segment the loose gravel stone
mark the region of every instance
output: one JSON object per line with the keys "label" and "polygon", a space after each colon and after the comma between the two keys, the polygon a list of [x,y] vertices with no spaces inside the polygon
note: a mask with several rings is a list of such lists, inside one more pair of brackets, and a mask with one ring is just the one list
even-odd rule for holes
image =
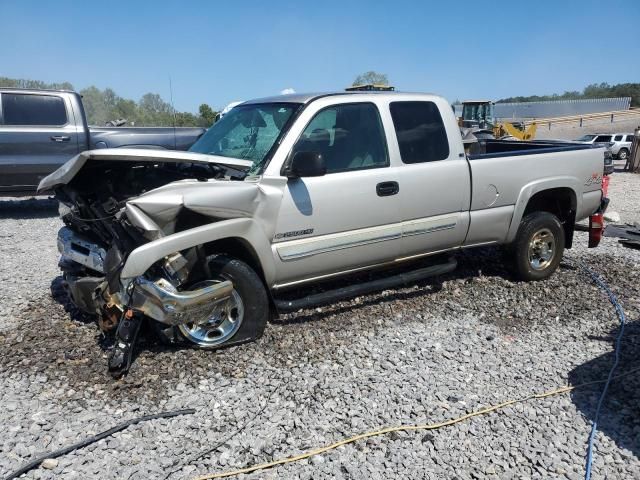
{"label": "loose gravel stone", "polygon": [[57,467],[59,463],[57,459],[47,458],[49,459],[45,459],[42,463],[41,466],[46,469],[51,470]]}
{"label": "loose gravel stone", "polygon": [[[106,343],[95,327],[53,299],[48,290],[58,275],[55,233],[60,226],[54,202],[45,199],[27,200],[0,199],[0,368],[0,477],[45,451],[55,450],[140,415],[193,406],[197,414],[142,423],[60,458],[50,471],[41,467],[26,474],[24,478],[187,478],[281,458],[387,425],[432,423],[454,418],[484,406],[562,386],[600,380],[608,374],[618,322],[607,299],[577,265],[583,261],[604,277],[623,303],[628,319],[619,372],[640,367],[640,252],[623,248],[615,239],[605,238],[599,248],[588,251],[586,234],[579,231],[558,272],[546,282],[517,283],[504,268],[497,248],[460,252],[458,270],[441,278],[289,315],[271,323],[259,342],[215,352],[163,347],[145,338],[129,376],[114,382],[106,372]],[[307,460],[241,478],[323,478],[368,479],[407,478],[583,478],[586,442],[601,387],[600,383],[565,394],[523,403],[443,429],[400,433],[360,441]],[[594,466],[594,478],[640,478],[640,375],[613,381],[601,415]],[[626,222],[640,209],[640,175],[616,173],[611,180],[612,204]]]}

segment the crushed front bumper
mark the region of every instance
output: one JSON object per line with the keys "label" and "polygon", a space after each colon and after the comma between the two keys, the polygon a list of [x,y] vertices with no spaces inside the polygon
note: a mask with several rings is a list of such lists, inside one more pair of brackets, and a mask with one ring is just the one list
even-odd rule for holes
{"label": "crushed front bumper", "polygon": [[233,284],[229,280],[218,282],[210,281],[204,282],[196,289],[179,292],[170,281],[164,278],[151,280],[143,276],[137,277],[125,283],[121,283],[120,291],[110,295],[106,291],[106,282],[103,276],[94,276],[76,272],[74,265],[80,265],[96,272],[105,273],[104,260],[106,256],[105,250],[66,226],[58,232],[58,249],[62,256],[60,263],[61,268],[69,273],[67,277],[69,292],[74,303],[84,311],[92,313],[104,311],[105,306],[116,307],[122,311],[129,309],[143,314],[159,322],[172,326],[206,321],[219,302],[227,301],[233,290]]}
{"label": "crushed front bumper", "polygon": [[231,281],[209,282],[201,288],[187,291],[177,291],[169,281],[161,279],[153,282],[139,276],[131,285],[132,291],[129,307],[164,324],[175,326],[187,323],[200,323],[206,320],[211,314],[217,303],[227,300],[233,291],[233,285]]}

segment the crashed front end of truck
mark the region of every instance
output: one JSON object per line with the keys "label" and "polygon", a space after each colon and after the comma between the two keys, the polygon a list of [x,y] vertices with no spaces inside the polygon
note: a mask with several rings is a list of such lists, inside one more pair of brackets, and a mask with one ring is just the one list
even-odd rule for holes
{"label": "crashed front end of truck", "polygon": [[[233,218],[252,217],[264,193],[257,183],[240,181],[251,162],[226,158],[225,165],[213,162],[204,155],[181,152],[163,152],[119,149],[91,151],[80,154],[41,182],[39,191],[54,192],[60,203],[60,215],[65,225],[58,234],[59,263],[70,300],[82,311],[95,316],[101,331],[115,333],[114,347],[109,358],[109,371],[118,377],[129,369],[134,344],[144,318],[169,343],[186,339],[203,348],[215,346],[217,332],[233,327],[233,307],[233,286],[231,281],[223,279],[212,280],[206,259],[212,253],[202,244],[175,251],[162,251],[171,248],[171,242],[162,241],[199,227]],[[152,254],[144,250],[154,246]]]}

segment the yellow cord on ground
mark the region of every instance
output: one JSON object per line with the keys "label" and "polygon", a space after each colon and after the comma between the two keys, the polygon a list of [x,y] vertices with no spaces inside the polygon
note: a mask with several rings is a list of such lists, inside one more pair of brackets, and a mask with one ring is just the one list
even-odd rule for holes
{"label": "yellow cord on ground", "polygon": [[[372,437],[401,431],[430,430],[438,429],[456,424],[477,416],[484,415],[512,405],[534,399],[540,399],[569,392],[576,389],[591,385],[605,382],[607,380],[598,380],[572,386],[567,386],[537,394],[533,394],[522,398],[507,401],[472,412],[456,418],[437,423],[417,425],[405,425],[383,428],[378,430],[367,432],[300,454],[265,463],[225,472],[209,474],[197,477],[193,480],[206,480],[229,477],[249,473],[303,460],[360,440]],[[617,379],[640,371],[639,367],[611,379]]]}

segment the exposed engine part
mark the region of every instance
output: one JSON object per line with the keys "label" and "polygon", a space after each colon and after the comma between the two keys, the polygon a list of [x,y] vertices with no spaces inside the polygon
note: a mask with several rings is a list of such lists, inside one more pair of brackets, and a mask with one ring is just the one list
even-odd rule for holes
{"label": "exposed engine part", "polygon": [[114,244],[107,252],[104,263],[105,275],[109,289],[109,293],[114,294],[120,291],[120,287],[119,274],[124,264],[125,258],[122,252]]}
{"label": "exposed engine part", "polygon": [[105,286],[104,277],[82,276],[76,276],[72,274],[66,273],[64,277],[66,284],[67,291],[73,303],[81,310],[86,313],[94,315],[100,312],[96,306],[96,300]]}
{"label": "exposed engine part", "polygon": [[184,284],[188,280],[189,271],[188,266],[190,262],[187,258],[180,253],[176,252],[167,256],[163,266],[166,273],[177,286]]}
{"label": "exposed engine part", "polygon": [[111,301],[106,303],[102,309],[102,315],[99,317],[98,324],[99,327],[102,332],[108,332],[113,330],[117,326],[120,319],[122,317],[123,311],[121,306]]}
{"label": "exposed engine part", "polygon": [[63,226],[58,233],[57,246],[58,250],[62,256],[100,273],[104,273],[104,260],[106,256],[106,250],[68,228]]}
{"label": "exposed engine part", "polygon": [[208,281],[203,287],[193,290],[179,291],[166,279],[161,278],[153,282],[141,277],[136,280],[129,307],[162,323],[175,326],[187,323],[197,323],[206,321],[217,303],[228,300],[233,290],[233,284],[229,281],[216,282]]}

